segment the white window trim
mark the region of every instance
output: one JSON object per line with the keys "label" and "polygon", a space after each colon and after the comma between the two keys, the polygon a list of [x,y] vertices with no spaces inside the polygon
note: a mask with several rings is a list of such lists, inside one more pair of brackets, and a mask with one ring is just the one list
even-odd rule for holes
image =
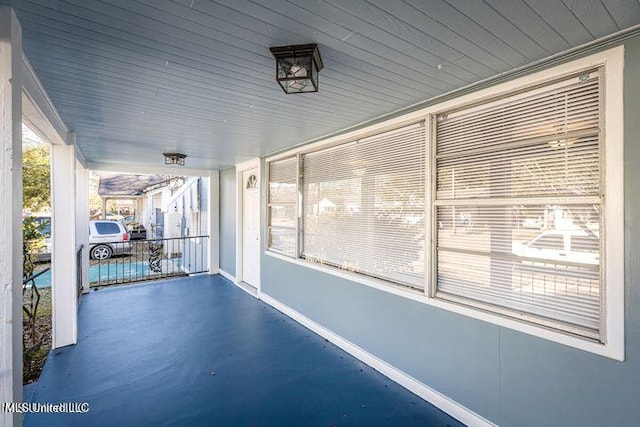
{"label": "white window trim", "polygon": [[[595,342],[588,339],[479,309],[432,297],[429,291],[434,285],[431,280],[432,262],[427,262],[426,276],[428,280],[425,293],[389,283],[359,274],[282,255],[266,250],[266,254],[278,259],[335,276],[442,309],[606,357],[621,361],[625,360],[624,337],[624,201],[623,144],[624,140],[623,91],[624,46],[619,46],[575,60],[526,76],[447,101],[359,130],[350,132],[266,158],[267,163],[276,160],[361,138],[425,119],[442,112],[484,100],[573,74],[586,69],[604,66],[604,120],[606,127],[602,140],[604,145],[604,157],[601,161],[603,166],[606,198],[604,205],[604,248],[605,258],[602,266],[605,285],[604,323],[602,333],[605,343]],[[427,240],[432,240],[431,220],[432,210],[429,206],[425,223]],[[431,200],[432,184],[426,183],[427,200]],[[431,140],[431,131],[427,128],[427,135]],[[429,169],[426,176],[432,176]]]}

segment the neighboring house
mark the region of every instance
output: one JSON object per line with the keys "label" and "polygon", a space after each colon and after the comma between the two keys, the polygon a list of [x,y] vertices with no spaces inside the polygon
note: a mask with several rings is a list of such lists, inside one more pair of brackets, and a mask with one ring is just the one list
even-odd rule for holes
{"label": "neighboring house", "polygon": [[146,193],[151,189],[161,186],[165,186],[170,177],[166,175],[145,175],[129,174],[101,173],[98,189],[98,193],[102,200],[102,208],[99,217],[106,219],[107,213],[107,202],[112,199],[122,206],[127,206],[129,211],[135,212],[135,221],[142,224],[148,229],[152,223],[145,221],[146,217],[141,217],[141,213],[144,212],[144,204]]}
{"label": "neighboring house", "polygon": [[[208,181],[198,177],[174,177],[162,175],[102,174],[98,192],[103,199],[103,212],[106,212],[106,200],[115,199],[128,202],[135,207],[135,222],[142,224],[147,231],[147,239],[171,239],[185,237],[199,237],[208,231],[206,195],[208,191]],[[186,271],[200,271],[207,258],[206,239],[188,239],[184,241],[169,240],[165,245],[165,254],[179,253],[183,254],[182,268]]]}
{"label": "neighboring house", "polygon": [[208,192],[208,180],[198,177],[191,177],[172,182],[148,192],[145,205],[145,213],[148,218],[155,218],[156,224],[162,223],[162,228],[156,227],[155,236],[159,236],[160,232],[165,239],[188,237],[188,239],[168,241],[164,250],[174,252],[178,249],[183,255],[182,268],[187,272],[204,270],[207,262],[207,239],[200,236],[207,234],[208,226],[207,196]]}

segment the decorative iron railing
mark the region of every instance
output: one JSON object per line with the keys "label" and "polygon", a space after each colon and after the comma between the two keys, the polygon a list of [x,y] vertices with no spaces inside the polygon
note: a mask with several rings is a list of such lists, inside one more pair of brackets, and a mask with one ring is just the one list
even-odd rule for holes
{"label": "decorative iron railing", "polygon": [[[98,287],[131,283],[206,272],[208,271],[208,242],[209,236],[191,236],[186,237],[110,242],[95,244],[90,244],[89,251],[91,256],[89,272],[89,283],[91,287]],[[107,259],[94,259],[104,256],[100,254],[110,254]]]}

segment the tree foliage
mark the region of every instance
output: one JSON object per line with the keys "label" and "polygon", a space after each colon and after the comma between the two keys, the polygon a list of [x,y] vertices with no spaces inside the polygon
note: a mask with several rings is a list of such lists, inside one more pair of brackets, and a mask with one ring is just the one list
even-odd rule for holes
{"label": "tree foliage", "polygon": [[48,145],[27,146],[23,151],[23,208],[27,210],[36,211],[46,207],[50,206],[50,158]]}
{"label": "tree foliage", "polygon": [[33,260],[32,260],[31,255],[41,251],[45,245],[45,238],[43,231],[45,224],[39,223],[35,217],[28,217],[23,219],[23,274],[24,278],[28,278],[33,274],[34,270]]}

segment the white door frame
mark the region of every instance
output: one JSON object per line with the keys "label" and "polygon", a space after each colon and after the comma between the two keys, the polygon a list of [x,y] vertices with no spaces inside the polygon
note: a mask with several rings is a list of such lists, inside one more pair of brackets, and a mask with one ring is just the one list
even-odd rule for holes
{"label": "white door frame", "polygon": [[[262,185],[261,162],[260,158],[255,158],[236,165],[236,252],[236,283],[243,282],[243,199],[244,187],[243,172],[253,169],[257,169],[258,173],[258,190],[262,201]],[[258,291],[258,296],[260,295],[261,287],[260,272],[261,270],[261,252],[258,256],[258,282],[254,284]],[[262,237],[260,231],[259,236],[259,241],[260,253],[262,250]],[[260,230],[262,230],[262,207],[260,210]]]}

